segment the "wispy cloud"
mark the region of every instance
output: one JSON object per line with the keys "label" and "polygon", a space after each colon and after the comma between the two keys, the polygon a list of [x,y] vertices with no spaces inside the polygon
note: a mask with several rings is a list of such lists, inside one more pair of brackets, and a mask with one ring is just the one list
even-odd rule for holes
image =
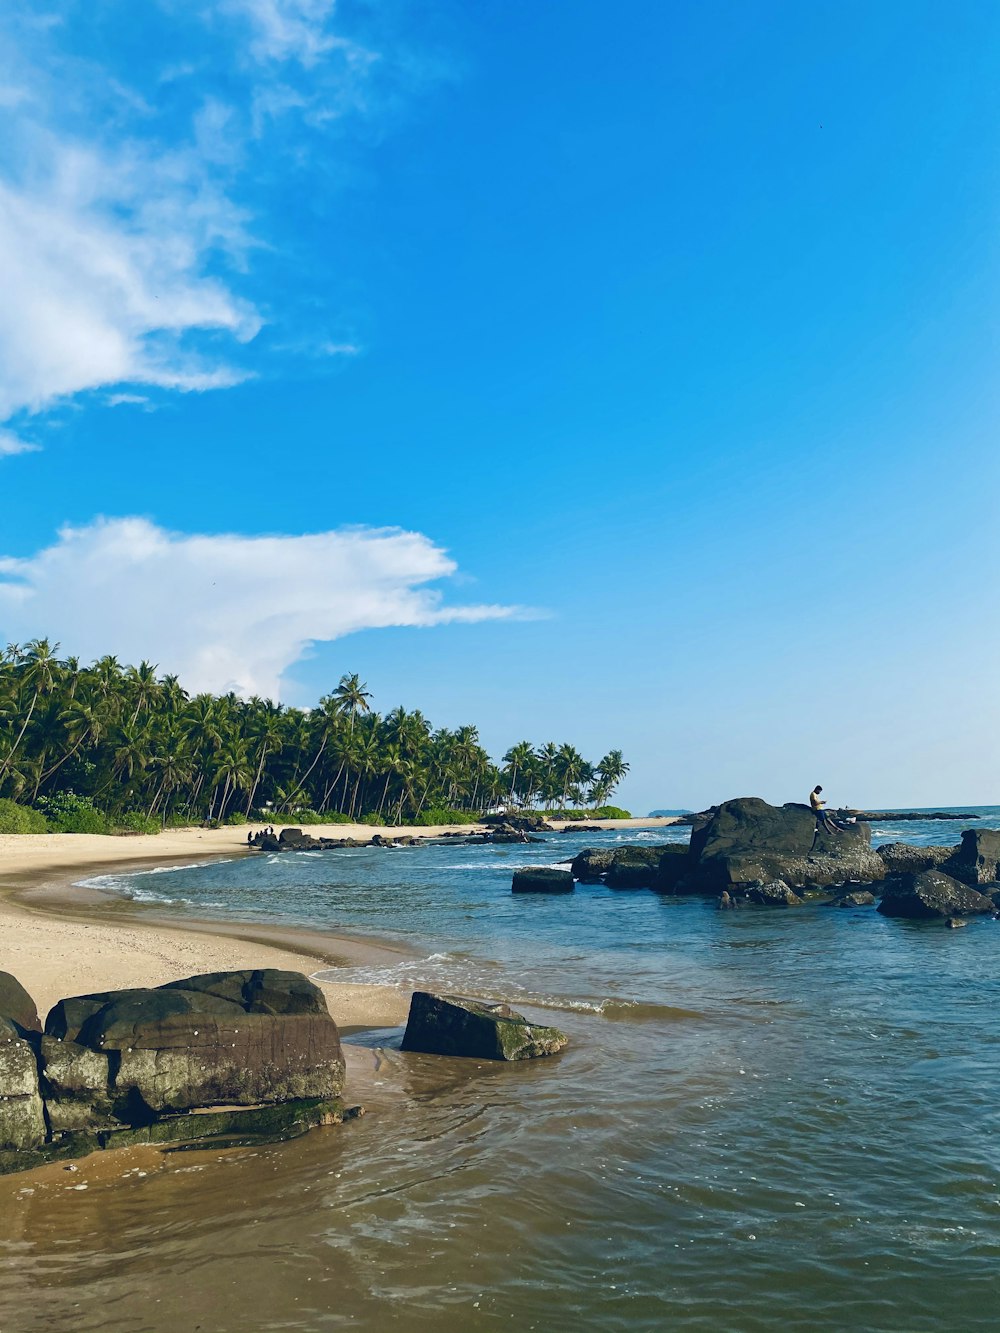
{"label": "wispy cloud", "polygon": [[456,575],[456,564],[425,535],[393,529],[352,528],[297,536],[206,535],[170,532],[143,518],[100,519],[86,526],[62,528],[55,542],[27,559],[0,558],[0,633],[10,642],[47,634],[84,659],[112,651],[124,660],[150,659],[179,676],[188,688],[280,697],[282,675],[316,642],[332,640],[360,630],[393,626],[427,626],[515,617],[519,608],[493,605],[447,605],[440,591],[428,585]]}
{"label": "wispy cloud", "polygon": [[[0,270],[4,274],[0,316],[0,423],[37,413],[88,391],[114,388],[198,392],[235,385],[254,371],[246,351],[275,303],[254,291],[254,257],[273,248],[259,186],[260,165],[271,166],[270,127],[295,115],[315,133],[324,122],[365,106],[361,89],[378,56],[337,32],[335,0],[222,0],[191,6],[184,0],[161,0],[130,19],[152,29],[159,15],[171,37],[184,31],[191,40],[175,43],[168,58],[134,72],[108,64],[113,42],[96,41],[68,0],[53,0],[44,23],[28,4],[15,0],[11,20],[0,40]],[[325,356],[355,356],[353,343],[330,343]],[[229,72],[224,86],[212,79],[220,66]]]}
{"label": "wispy cloud", "polygon": [[0,457],[15,455],[38,451],[40,445],[24,440],[12,432],[0,427]]}

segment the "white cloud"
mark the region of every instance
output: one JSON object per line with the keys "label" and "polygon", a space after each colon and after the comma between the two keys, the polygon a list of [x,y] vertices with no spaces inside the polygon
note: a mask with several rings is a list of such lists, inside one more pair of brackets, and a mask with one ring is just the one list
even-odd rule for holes
{"label": "white cloud", "polygon": [[13,433],[0,427],[0,457],[9,456],[38,451],[40,446],[22,439]]}
{"label": "white cloud", "polygon": [[393,626],[428,626],[511,617],[520,609],[493,605],[445,606],[439,591],[425,585],[455,574],[455,563],[425,535],[393,529],[352,528],[298,536],[195,535],[170,532],[143,518],[98,519],[86,526],[62,528],[55,543],[27,558],[0,558],[0,637],[8,643],[46,635],[86,661],[110,652],[127,662],[152,659],[162,671],[176,673],[187,688],[279,697],[281,677],[314,642],[328,641],[359,630]]}
{"label": "white cloud", "polygon": [[340,43],[327,27],[335,11],[335,0],[222,0],[221,9],[245,17],[252,30],[251,52],[256,59],[264,61],[282,61],[293,59],[310,66]]}
{"label": "white cloud", "polygon": [[[359,91],[376,56],[334,32],[335,0],[218,0],[194,7],[178,0],[160,0],[174,27],[190,25],[191,49],[203,57],[159,72],[142,89],[126,85],[113,71],[75,56],[66,24],[36,22],[28,5],[0,37],[0,424],[24,413],[40,413],[89,390],[148,386],[186,392],[228,387],[249,377],[239,345],[253,339],[262,322],[255,302],[242,295],[253,285],[249,257],[266,245],[266,224],[235,202],[246,184],[252,187],[273,165],[274,144],[261,141],[267,123],[294,113],[313,124],[363,105]],[[220,101],[207,72],[227,68],[226,101]],[[171,110],[163,117],[162,94],[168,83]]]}

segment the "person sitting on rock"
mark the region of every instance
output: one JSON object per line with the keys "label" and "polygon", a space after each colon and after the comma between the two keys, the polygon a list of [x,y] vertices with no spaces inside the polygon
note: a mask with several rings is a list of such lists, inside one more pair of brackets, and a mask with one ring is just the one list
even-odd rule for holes
{"label": "person sitting on rock", "polygon": [[810,805],[816,817],[816,824],[813,843],[821,830],[838,834],[843,831],[825,808],[826,802],[819,796],[823,789],[820,785],[817,785],[810,794]]}

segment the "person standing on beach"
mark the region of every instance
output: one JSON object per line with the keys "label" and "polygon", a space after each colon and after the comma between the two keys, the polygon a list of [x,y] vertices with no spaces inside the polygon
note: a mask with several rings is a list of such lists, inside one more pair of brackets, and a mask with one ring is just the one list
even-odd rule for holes
{"label": "person standing on beach", "polygon": [[814,837],[819,833],[820,829],[837,834],[841,833],[842,829],[832,818],[828,811],[824,808],[826,804],[825,800],[821,798],[822,786],[817,785],[810,794],[810,806],[816,818],[816,827]]}

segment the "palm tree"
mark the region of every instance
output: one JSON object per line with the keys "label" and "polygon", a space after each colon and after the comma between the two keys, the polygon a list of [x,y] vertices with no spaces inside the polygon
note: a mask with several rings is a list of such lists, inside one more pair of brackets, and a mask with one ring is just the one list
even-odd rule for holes
{"label": "palm tree", "polygon": [[372,696],[367,690],[366,683],[360,681],[359,674],[343,675],[333,693],[334,698],[338,701],[341,711],[349,717],[349,732],[353,735],[355,718],[358,714],[367,713],[369,709],[368,701]]}
{"label": "palm tree", "polygon": [[60,645],[51,645],[46,638],[29,641],[22,653],[18,653],[18,662],[21,669],[21,683],[31,694],[31,703],[16,739],[0,766],[0,778],[7,771],[23,739],[39,699],[53,688],[60,664],[55,655]]}

